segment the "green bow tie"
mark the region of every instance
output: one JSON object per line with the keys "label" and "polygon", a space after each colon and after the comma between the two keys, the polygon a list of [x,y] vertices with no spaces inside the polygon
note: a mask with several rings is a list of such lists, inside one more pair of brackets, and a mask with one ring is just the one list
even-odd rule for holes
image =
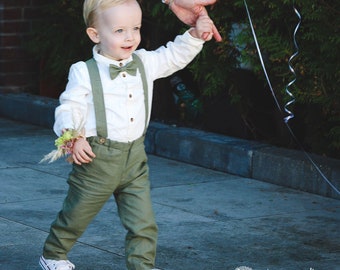
{"label": "green bow tie", "polygon": [[137,69],[137,65],[135,61],[132,61],[130,62],[124,66],[123,67],[119,67],[111,64],[109,67],[110,75],[111,79],[113,80],[117,77],[120,72],[124,72],[124,71],[133,76],[136,76]]}

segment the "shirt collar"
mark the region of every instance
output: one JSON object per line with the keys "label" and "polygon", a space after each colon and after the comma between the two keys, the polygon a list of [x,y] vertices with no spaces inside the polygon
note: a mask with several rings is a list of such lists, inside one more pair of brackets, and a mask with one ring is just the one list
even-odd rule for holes
{"label": "shirt collar", "polygon": [[104,56],[100,54],[99,53],[99,49],[98,45],[95,45],[93,48],[93,58],[99,63],[101,63],[108,66],[112,64],[118,66],[124,66],[131,61],[132,61],[132,56],[129,57],[129,58],[121,60],[122,61],[117,61]]}

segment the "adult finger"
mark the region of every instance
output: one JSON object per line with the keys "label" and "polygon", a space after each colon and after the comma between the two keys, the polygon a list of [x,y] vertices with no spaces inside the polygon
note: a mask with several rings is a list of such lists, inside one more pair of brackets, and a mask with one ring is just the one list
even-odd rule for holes
{"label": "adult finger", "polygon": [[205,6],[214,4],[216,1],[217,0],[195,0],[194,3],[195,1],[195,5],[200,5]]}
{"label": "adult finger", "polygon": [[202,35],[202,39],[206,41],[210,40],[211,38],[213,36],[217,42],[221,42],[222,40],[222,38],[215,25],[213,25],[212,34],[212,36],[210,32],[204,32]]}
{"label": "adult finger", "polygon": [[222,40],[222,38],[218,30],[214,24],[213,26],[213,30],[212,28],[213,32],[213,36],[217,42],[221,42]]}
{"label": "adult finger", "polygon": [[[213,36],[217,42],[221,42],[222,40],[222,38],[218,30],[214,24],[213,25],[213,30],[212,28]],[[204,8],[202,8],[199,14],[199,16],[209,16],[207,10]],[[209,33],[204,33],[202,36],[202,37],[205,41],[206,39],[209,35]],[[216,2],[213,0],[198,0],[198,2],[205,2],[209,1]]]}

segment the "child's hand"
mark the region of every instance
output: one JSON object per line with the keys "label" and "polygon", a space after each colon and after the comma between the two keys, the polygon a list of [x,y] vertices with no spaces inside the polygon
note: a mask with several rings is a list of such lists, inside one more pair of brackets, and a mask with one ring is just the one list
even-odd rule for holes
{"label": "child's hand", "polygon": [[92,151],[92,149],[90,145],[87,140],[83,138],[80,138],[74,143],[73,148],[73,152],[72,154],[73,162],[79,165],[80,165],[83,163],[90,163],[95,156],[95,155]]}
{"label": "child's hand", "polygon": [[212,20],[206,15],[200,15],[197,20],[194,28],[190,29],[190,33],[193,37],[203,39],[201,40],[207,41],[211,40],[213,36],[213,30],[214,24]]}
{"label": "child's hand", "polygon": [[[169,4],[169,7],[181,21],[188,25],[193,26],[197,20],[198,17],[202,15],[209,15],[205,7],[205,6],[214,4],[217,0],[165,0],[165,3]],[[218,43],[223,40],[215,25],[213,25],[212,31],[215,38]],[[202,40],[206,40],[209,34],[207,31],[203,36]]]}

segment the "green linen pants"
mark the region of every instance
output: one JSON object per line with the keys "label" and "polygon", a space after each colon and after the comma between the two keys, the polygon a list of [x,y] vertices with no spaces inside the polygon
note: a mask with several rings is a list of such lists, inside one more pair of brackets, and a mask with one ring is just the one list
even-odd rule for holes
{"label": "green linen pants", "polygon": [[64,201],[62,209],[51,226],[50,233],[45,242],[43,255],[47,259],[63,260],[67,259],[67,254],[95,216],[113,194],[115,198],[120,219],[127,232],[125,240],[126,262],[128,270],[144,270],[154,268],[155,261],[158,229],[155,220],[151,202],[150,193],[149,171],[147,163],[147,158],[144,147],[144,137],[130,143],[121,143],[98,137],[90,137],[88,139],[96,156],[91,163],[79,165],[74,164],[68,180],[69,188],[67,196]]}

